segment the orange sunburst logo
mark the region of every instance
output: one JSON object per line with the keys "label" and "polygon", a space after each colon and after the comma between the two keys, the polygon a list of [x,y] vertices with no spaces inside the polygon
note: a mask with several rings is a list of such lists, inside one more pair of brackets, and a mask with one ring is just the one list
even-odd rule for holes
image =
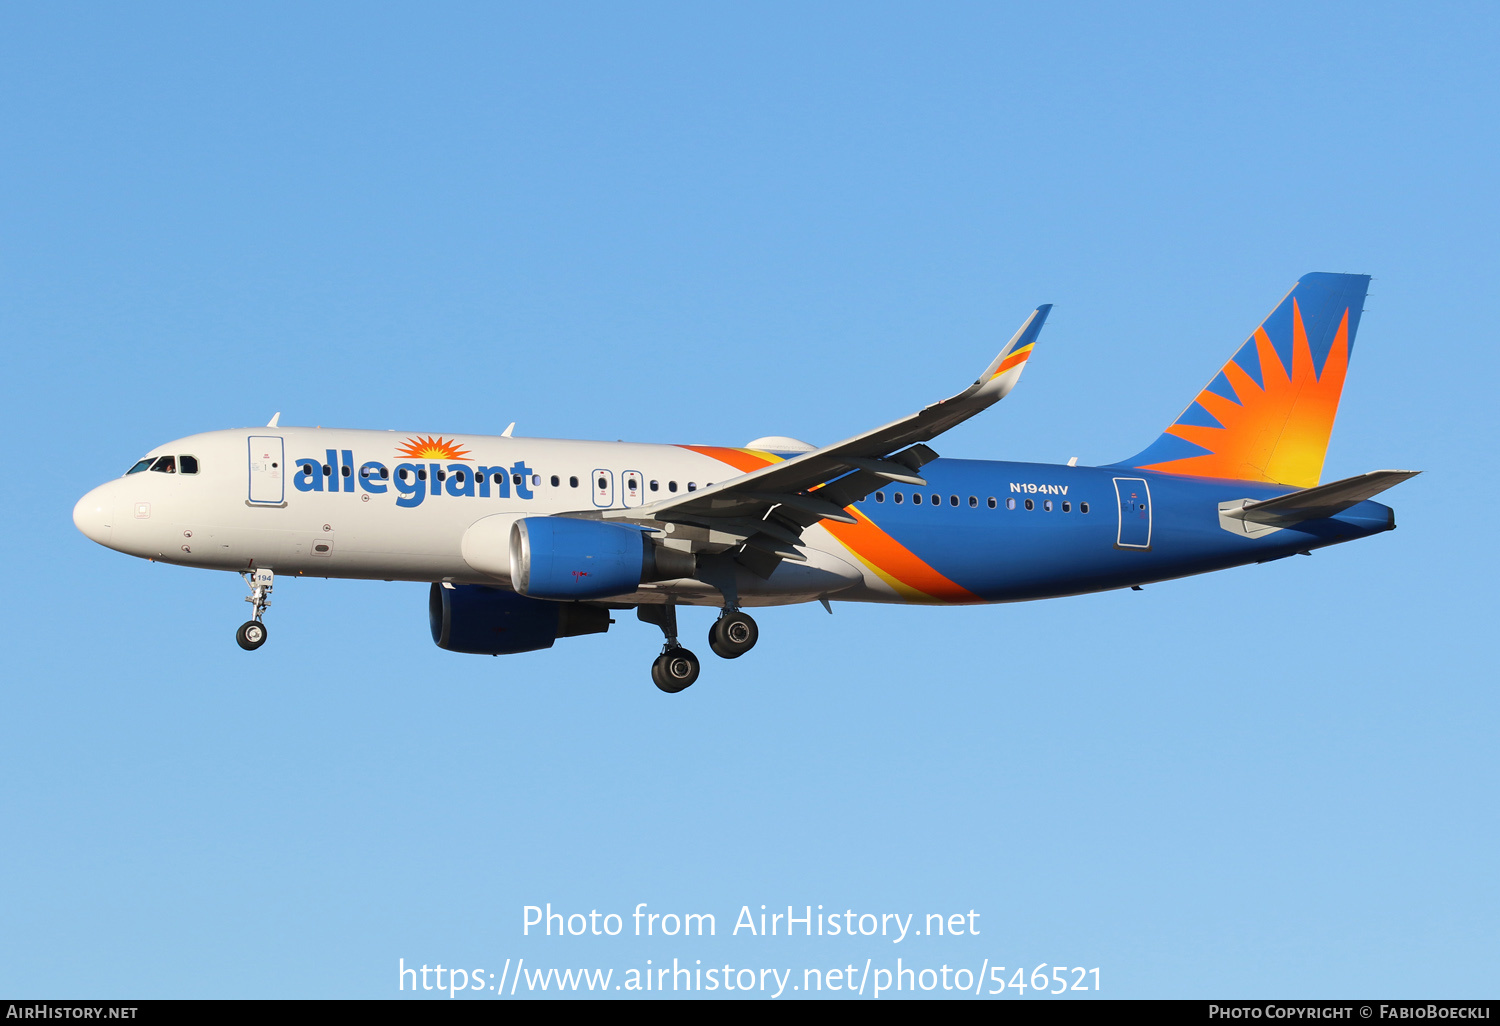
{"label": "orange sunburst logo", "polygon": [[1320,375],[1315,367],[1299,305],[1293,300],[1292,368],[1285,367],[1263,326],[1254,335],[1264,385],[1260,385],[1233,360],[1223,370],[1239,401],[1229,400],[1205,388],[1195,401],[1223,426],[1215,427],[1176,423],[1166,432],[1208,450],[1205,454],[1150,465],[1142,468],[1186,475],[1266,481],[1304,487],[1317,486],[1347,371],[1349,355],[1348,333],[1349,313],[1345,311]]}
{"label": "orange sunburst logo", "polygon": [[423,438],[408,438],[405,444],[397,447],[397,454],[420,459],[445,460],[470,460],[470,452],[459,445],[456,440],[446,440],[440,436],[435,439],[430,436]]}

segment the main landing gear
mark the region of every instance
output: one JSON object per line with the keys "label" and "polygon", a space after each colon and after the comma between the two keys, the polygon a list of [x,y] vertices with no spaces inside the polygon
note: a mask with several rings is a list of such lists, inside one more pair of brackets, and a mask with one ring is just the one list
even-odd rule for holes
{"label": "main landing gear", "polygon": [[653,681],[660,690],[670,694],[677,693],[692,685],[700,673],[701,665],[697,657],[678,642],[675,603],[670,600],[662,606],[642,605],[637,607],[637,616],[641,621],[657,625],[664,632],[665,644],[661,653],[653,663],[651,673]]}
{"label": "main landing gear", "polygon": [[269,599],[274,583],[274,573],[268,569],[259,569],[243,573],[252,594],[244,599],[253,605],[252,619],[241,625],[236,633],[236,640],[240,647],[248,651],[256,650],[264,644],[267,638],[267,629],[262,620],[265,610],[271,604]]}
{"label": "main landing gear", "polygon": [[725,659],[737,658],[752,649],[758,640],[758,627],[751,617],[736,609],[726,609],[711,627],[709,633],[709,644],[714,653]]}
{"label": "main landing gear", "polygon": [[[641,621],[656,625],[663,631],[665,642],[662,652],[653,663],[651,672],[653,681],[659,689],[667,693],[677,693],[692,685],[698,678],[701,668],[700,660],[678,642],[675,602],[670,600],[662,605],[642,605],[637,607],[637,616]],[[714,653],[724,658],[737,658],[752,649],[758,640],[758,627],[751,617],[737,609],[727,608],[709,631],[709,644]]]}
{"label": "main landing gear", "polygon": [[701,665],[697,657],[690,651],[685,648],[668,644],[652,665],[652,678],[657,687],[664,692],[671,694],[682,691],[695,682],[700,672]]}

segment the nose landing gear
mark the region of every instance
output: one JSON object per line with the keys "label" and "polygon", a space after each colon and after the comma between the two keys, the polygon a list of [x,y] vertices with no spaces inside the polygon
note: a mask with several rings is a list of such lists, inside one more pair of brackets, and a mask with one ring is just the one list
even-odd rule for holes
{"label": "nose landing gear", "polygon": [[751,617],[736,609],[727,609],[710,628],[709,641],[712,651],[723,658],[732,659],[741,656],[754,647],[758,639],[758,627]]}
{"label": "nose landing gear", "polygon": [[267,629],[262,620],[265,610],[271,604],[269,599],[274,583],[274,573],[267,568],[244,572],[246,582],[252,594],[244,599],[253,605],[252,619],[241,625],[236,634],[236,641],[243,650],[252,651],[264,644],[267,638]]}
{"label": "nose landing gear", "polygon": [[637,617],[644,622],[655,624],[663,631],[665,642],[663,650],[653,663],[651,673],[653,681],[660,690],[673,695],[694,684],[702,667],[697,657],[678,642],[675,603],[670,600],[662,606],[642,605],[637,607]]}

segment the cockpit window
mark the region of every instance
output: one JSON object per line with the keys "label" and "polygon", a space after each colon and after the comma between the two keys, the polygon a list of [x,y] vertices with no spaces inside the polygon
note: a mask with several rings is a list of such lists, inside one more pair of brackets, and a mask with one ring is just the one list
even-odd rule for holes
{"label": "cockpit window", "polygon": [[180,472],[184,474],[194,474],[198,473],[198,462],[195,456],[189,455],[181,455],[179,458],[179,464]]}
{"label": "cockpit window", "polygon": [[176,461],[174,456],[160,456],[151,467],[151,471],[156,472],[169,473],[176,473]]}
{"label": "cockpit window", "polygon": [[133,474],[147,470],[152,463],[154,458],[148,457],[137,461],[127,472],[127,476]]}

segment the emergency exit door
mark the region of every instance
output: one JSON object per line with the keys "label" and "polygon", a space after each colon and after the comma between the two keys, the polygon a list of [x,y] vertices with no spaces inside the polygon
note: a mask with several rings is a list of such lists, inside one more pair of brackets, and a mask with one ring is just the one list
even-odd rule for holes
{"label": "emergency exit door", "polygon": [[639,472],[627,470],[622,473],[621,480],[621,496],[622,504],[627,507],[637,507],[644,504],[644,489],[642,476]]}
{"label": "emergency exit door", "polygon": [[612,471],[600,469],[596,469],[592,474],[593,496],[594,505],[600,508],[608,508],[614,505],[614,476]]}
{"label": "emergency exit door", "polygon": [[284,482],[285,478],[285,467],[283,438],[275,436],[250,436],[248,440],[249,478],[248,504],[253,505],[285,506]]}

